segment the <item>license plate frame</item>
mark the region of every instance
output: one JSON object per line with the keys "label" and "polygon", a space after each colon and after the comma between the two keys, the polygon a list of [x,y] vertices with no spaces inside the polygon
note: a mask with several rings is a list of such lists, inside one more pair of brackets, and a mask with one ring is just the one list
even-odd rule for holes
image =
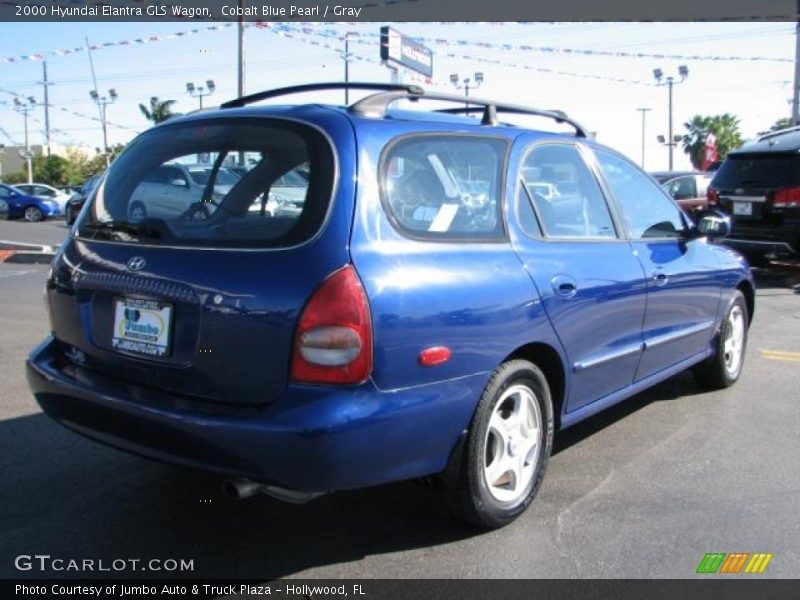
{"label": "license plate frame", "polygon": [[122,296],[113,298],[113,308],[114,312],[111,345],[117,351],[150,358],[168,358],[171,354],[174,307],[171,303],[154,300]]}
{"label": "license plate frame", "polygon": [[753,203],[751,202],[733,201],[733,215],[740,216],[753,216]]}

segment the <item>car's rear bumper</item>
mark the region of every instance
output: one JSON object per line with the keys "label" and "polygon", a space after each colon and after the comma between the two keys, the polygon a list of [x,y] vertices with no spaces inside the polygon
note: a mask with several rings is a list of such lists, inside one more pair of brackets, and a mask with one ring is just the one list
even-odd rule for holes
{"label": "car's rear bumper", "polygon": [[372,382],[351,389],[291,385],[279,400],[245,414],[193,410],[191,401],[153,389],[106,378],[70,363],[63,357],[52,338],[47,339],[31,353],[26,363],[28,383],[42,409],[59,423],[89,438],[145,457],[235,477],[244,477],[300,491],[319,492],[381,484],[441,472],[446,466],[451,452],[470,419],[488,373],[389,393],[377,389]]}

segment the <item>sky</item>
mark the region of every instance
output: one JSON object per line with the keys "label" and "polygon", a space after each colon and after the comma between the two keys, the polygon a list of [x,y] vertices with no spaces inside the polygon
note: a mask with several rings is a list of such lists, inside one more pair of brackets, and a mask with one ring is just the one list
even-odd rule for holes
{"label": "sky", "polygon": [[[674,89],[674,133],[684,133],[683,123],[696,114],[732,113],[740,119],[743,136],[747,139],[768,128],[778,118],[789,116],[795,53],[795,27],[793,23],[593,23],[460,23],[407,23],[389,24],[407,35],[428,40],[435,56],[432,89],[461,93],[448,82],[452,72],[464,79],[482,71],[484,79],[480,89],[469,91],[474,96],[564,111],[597,135],[597,140],[641,162],[642,147],[642,114],[637,108],[651,108],[646,114],[645,169],[667,169],[668,151],[656,139],[668,132],[667,87],[654,85],[653,68],[677,76],[679,65],[687,65],[690,76]],[[186,93],[186,82],[202,83],[214,79],[217,91],[203,101],[208,106],[236,97],[236,26],[168,39],[169,34],[208,27],[210,23],[1,23],[0,28],[0,59],[38,53],[47,55],[52,140],[62,145],[79,145],[92,152],[103,144],[100,124],[90,118],[99,114],[88,93],[94,85],[86,51],[58,57],[48,53],[83,46],[87,37],[92,45],[161,35],[163,41],[106,47],[92,53],[100,95],[115,88],[119,99],[108,107],[109,144],[124,143],[149,126],[138,107],[152,96],[176,100],[175,112],[195,110],[199,101]],[[351,38],[350,80],[356,81],[389,81],[389,70],[380,64],[378,40],[379,23],[291,24],[292,32],[248,27],[246,31],[246,93],[300,83],[343,80],[342,35],[348,31],[360,34]],[[23,143],[23,116],[12,109],[13,93],[43,101],[41,61],[0,62],[0,144]],[[648,54],[642,58],[522,50],[518,46]],[[30,140],[33,145],[44,140],[44,109],[40,105],[30,114]],[[675,153],[675,169],[690,168],[689,159],[679,147]],[[342,104],[342,93],[323,93],[316,100]],[[513,49],[478,47],[477,42],[514,45]],[[418,77],[406,72],[402,79],[422,84]],[[686,58],[657,58],[658,54],[680,55]],[[696,56],[716,56],[723,60],[702,60]],[[449,45],[433,43],[436,39],[447,40]],[[756,57],[782,60],[751,60]]]}

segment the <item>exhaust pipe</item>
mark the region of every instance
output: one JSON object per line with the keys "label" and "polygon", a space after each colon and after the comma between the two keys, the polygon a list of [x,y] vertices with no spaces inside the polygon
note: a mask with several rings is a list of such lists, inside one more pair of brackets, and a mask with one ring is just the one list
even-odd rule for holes
{"label": "exhaust pipe", "polygon": [[226,480],[223,484],[223,490],[226,496],[233,499],[245,499],[259,493],[259,484],[249,480],[243,479],[237,479],[235,480]]}
{"label": "exhaust pipe", "polygon": [[227,497],[241,500],[259,494],[263,494],[285,502],[296,504],[304,504],[324,494],[324,492],[303,492],[292,490],[270,485],[262,484],[246,479],[237,479],[233,480],[226,480],[223,484],[223,490]]}

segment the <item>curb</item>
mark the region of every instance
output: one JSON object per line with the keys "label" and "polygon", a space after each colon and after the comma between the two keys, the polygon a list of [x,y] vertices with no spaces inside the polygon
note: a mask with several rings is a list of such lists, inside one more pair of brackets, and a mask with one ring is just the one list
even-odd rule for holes
{"label": "curb", "polygon": [[[0,262],[23,264],[50,264],[55,256],[55,252],[35,252],[13,251],[8,251],[0,250]],[[4,253],[8,253],[4,258]]]}
{"label": "curb", "polygon": [[6,262],[10,263],[27,264],[49,264],[52,260],[58,250],[59,246],[42,245],[0,240],[0,263]]}

